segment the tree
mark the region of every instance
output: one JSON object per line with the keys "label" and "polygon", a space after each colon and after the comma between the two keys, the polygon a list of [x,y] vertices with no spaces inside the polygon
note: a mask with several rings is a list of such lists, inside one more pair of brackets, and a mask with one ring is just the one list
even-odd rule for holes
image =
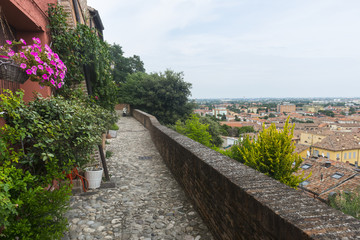
{"label": "tree", "polygon": [[350,107],[349,111],[349,115],[355,114],[356,112],[355,108],[354,107]]}
{"label": "tree", "polygon": [[117,44],[114,43],[114,44],[110,46],[111,59],[113,64],[113,68],[112,72],[113,80],[117,83],[122,83],[126,81],[127,74],[131,74],[137,72],[145,72],[144,64],[141,60],[139,56],[135,55],[132,57],[128,58],[124,56],[124,53],[121,46]]}
{"label": "tree", "polygon": [[212,147],[214,145],[210,142],[212,141],[212,137],[209,132],[209,124],[204,124],[199,121],[199,117],[195,114],[192,114],[185,122],[181,122],[181,120],[178,120],[175,125],[175,130],[180,133],[208,147]]}
{"label": "tree", "polygon": [[250,133],[255,132],[255,131],[253,126],[244,126],[239,128],[238,129],[239,135],[242,134],[246,133]]}
{"label": "tree", "polygon": [[225,136],[229,136],[229,132],[231,128],[231,127],[225,124],[224,124],[220,126],[221,135]]}
{"label": "tree", "polygon": [[238,145],[234,145],[230,152],[231,157],[273,178],[294,188],[298,187],[298,184],[305,180],[303,174],[295,177],[294,173],[300,170],[300,166],[303,160],[299,155],[294,152],[295,147],[291,140],[293,136],[294,124],[291,128],[289,125],[289,119],[285,122],[284,131],[277,131],[275,124],[272,124],[267,130],[263,125],[263,131],[259,133],[257,141],[252,140],[248,137]]}
{"label": "tree", "polygon": [[134,108],[139,109],[155,116],[162,124],[174,124],[179,119],[184,119],[191,114],[193,107],[193,103],[189,102],[191,84],[184,81],[182,72],[177,73],[167,69],[164,73],[157,73],[147,74],[142,72],[138,72],[128,75],[125,82],[119,88],[119,102],[128,103]]}
{"label": "tree", "polygon": [[208,116],[204,116],[206,117],[200,117],[199,119],[200,123],[209,125],[208,126],[208,130],[207,130],[211,136],[211,142],[213,146],[219,147],[222,145],[223,141],[221,137],[221,131],[219,122]]}
{"label": "tree", "polygon": [[360,219],[360,189],[355,190],[357,191],[351,192],[344,191],[341,193],[333,195],[335,196],[329,197],[329,202],[332,207],[341,211],[358,219]]}
{"label": "tree", "polygon": [[318,112],[321,114],[323,114],[327,116],[334,117],[335,115],[333,111],[329,110],[319,110]]}

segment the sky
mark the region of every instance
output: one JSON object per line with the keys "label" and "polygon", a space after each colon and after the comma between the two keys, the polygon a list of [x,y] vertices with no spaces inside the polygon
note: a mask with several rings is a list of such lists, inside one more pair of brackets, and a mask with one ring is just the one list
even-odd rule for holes
{"label": "sky", "polygon": [[139,55],[147,72],[162,72],[168,69],[184,73],[184,80],[192,84],[192,98],[246,98],[269,97],[360,97],[360,0],[179,0],[88,0],[88,5],[98,10],[104,26],[104,37],[107,42],[120,44],[126,56]]}

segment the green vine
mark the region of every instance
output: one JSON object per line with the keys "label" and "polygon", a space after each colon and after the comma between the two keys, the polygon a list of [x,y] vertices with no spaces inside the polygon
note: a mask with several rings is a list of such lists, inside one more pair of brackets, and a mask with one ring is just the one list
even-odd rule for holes
{"label": "green vine", "polygon": [[85,80],[85,76],[88,77],[91,90],[89,94],[96,98],[99,105],[110,110],[114,110],[117,85],[113,82],[111,72],[111,63],[110,46],[99,38],[96,30],[82,24],[78,24],[75,29],[70,29],[66,21],[67,14],[64,11],[62,6],[49,5],[48,11],[53,48],[59,55],[68,68],[68,73],[65,79],[65,87],[56,93],[67,98],[73,94],[73,87]]}

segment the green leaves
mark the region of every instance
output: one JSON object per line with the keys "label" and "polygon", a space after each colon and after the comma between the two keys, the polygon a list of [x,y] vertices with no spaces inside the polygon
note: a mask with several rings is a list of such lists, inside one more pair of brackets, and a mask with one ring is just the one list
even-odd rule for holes
{"label": "green leaves", "polygon": [[[57,174],[53,169],[47,169],[43,162],[48,161],[56,161],[57,168],[63,170],[67,170],[69,163],[76,164],[81,166],[90,161],[90,156],[93,152],[93,148],[101,141],[101,134],[107,130],[117,119],[116,113],[106,110],[95,104],[90,101],[82,100],[66,100],[61,97],[56,97],[45,99],[38,96],[34,102],[29,102],[27,107],[22,101],[20,93],[14,94],[9,91],[6,94],[0,95],[0,111],[6,111],[5,115],[7,124],[1,129],[0,136],[5,142],[10,142],[16,146],[23,146],[21,153],[24,155],[19,159],[25,168],[32,169],[32,174],[44,176],[50,172]],[[9,104],[14,102],[18,104]]]}
{"label": "green leaves", "polygon": [[117,83],[122,83],[126,82],[126,78],[128,74],[131,74],[137,72],[145,72],[144,64],[141,60],[139,56],[134,55],[133,57],[125,57],[123,52],[121,46],[117,44],[112,44],[110,48],[111,59],[114,67],[112,71],[113,80]]}
{"label": "green leaves", "polygon": [[70,29],[65,20],[67,15],[64,11],[62,6],[58,5],[50,5],[48,10],[51,34],[53,44],[53,48],[59,55],[68,68],[68,71],[65,80],[66,83],[63,88],[57,91],[56,94],[63,96],[69,99],[74,93],[73,88],[85,80],[85,70],[89,80],[88,84],[91,89],[88,94],[98,97],[97,104],[108,110],[113,110],[116,103],[116,91],[117,87],[113,80],[111,64],[110,46],[99,38],[95,29],[93,29],[83,24],[77,24],[75,29]]}
{"label": "green leaves", "polygon": [[204,124],[200,123],[198,115],[192,114],[184,123],[179,120],[176,122],[175,126],[175,130],[180,133],[208,147],[213,147],[212,141],[212,137],[208,131],[209,127],[209,124]]}
{"label": "green leaves", "polygon": [[296,188],[302,181],[306,180],[303,174],[298,176],[294,175],[294,173],[300,170],[300,166],[303,160],[298,154],[294,153],[295,147],[292,141],[294,126],[289,127],[289,119],[285,122],[284,131],[278,131],[274,123],[267,129],[263,125],[263,130],[259,132],[257,140],[251,139],[247,136],[239,145],[234,145],[228,153],[229,156],[273,178],[294,188]]}
{"label": "green leaves", "polygon": [[358,219],[360,219],[360,190],[359,188],[352,192],[346,191],[339,192],[337,193],[333,196],[329,197],[330,202],[329,202],[332,207],[341,211]]}
{"label": "green leaves", "polygon": [[168,70],[163,73],[156,73],[148,74],[139,72],[128,75],[126,82],[120,85],[119,90],[119,96],[120,102],[131,104],[133,108],[137,108],[155,116],[161,122],[165,124],[174,124],[178,119],[187,117],[192,111],[193,104],[188,101],[188,97],[190,96],[191,92],[190,93],[191,84],[184,81],[183,78],[183,73],[178,73]]}
{"label": "green leaves", "polygon": [[67,171],[77,165],[82,165],[89,162],[95,146],[101,141],[100,137],[117,119],[115,113],[106,110],[91,101],[83,99],[66,100],[61,97],[55,97],[44,99],[38,96],[34,101],[25,104],[22,99],[23,93],[19,92],[14,94],[8,90],[4,90],[5,94],[0,94],[0,112],[5,112],[6,125],[0,128],[0,228],[5,227],[0,234],[1,239],[45,239],[59,239],[66,229],[66,219],[64,215],[68,207],[70,190],[67,183],[52,191],[47,190],[55,180],[63,180]]}

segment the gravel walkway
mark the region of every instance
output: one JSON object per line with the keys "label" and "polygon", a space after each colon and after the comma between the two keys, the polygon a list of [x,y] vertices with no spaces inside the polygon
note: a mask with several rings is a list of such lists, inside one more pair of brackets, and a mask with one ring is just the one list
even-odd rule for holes
{"label": "gravel walkway", "polygon": [[122,117],[118,123],[119,129],[117,138],[108,140],[107,150],[113,152],[113,156],[107,160],[111,178],[116,184],[115,188],[90,190],[86,193],[78,195],[72,197],[71,204],[72,209],[68,212],[69,220],[69,232],[63,239],[135,239],[154,239],[209,240],[213,238],[199,216],[185,196],[183,191],[173,178],[155,147],[148,132],[141,124],[131,117]]}

